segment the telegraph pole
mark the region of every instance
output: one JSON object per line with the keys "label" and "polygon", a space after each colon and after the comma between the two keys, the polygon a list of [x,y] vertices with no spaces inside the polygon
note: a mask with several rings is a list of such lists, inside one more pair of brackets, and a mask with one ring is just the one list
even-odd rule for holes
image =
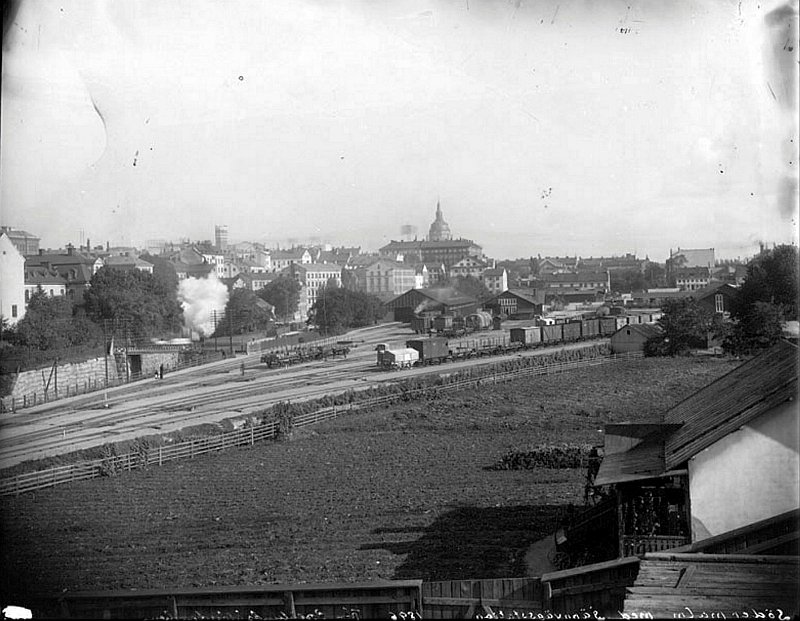
{"label": "telegraph pole", "polygon": [[217,311],[215,308],[213,311],[214,334],[214,338],[215,352],[217,352],[218,351],[217,346]]}
{"label": "telegraph pole", "polygon": [[233,338],[232,339],[233,334],[232,325],[232,313],[230,307],[227,313],[228,317],[229,339],[230,349],[230,353],[231,357],[234,357]]}

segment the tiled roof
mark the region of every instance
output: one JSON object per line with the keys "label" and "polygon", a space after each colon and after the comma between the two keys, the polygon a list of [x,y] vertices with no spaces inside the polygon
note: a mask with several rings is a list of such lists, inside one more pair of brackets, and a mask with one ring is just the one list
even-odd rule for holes
{"label": "tiled roof", "polygon": [[26,256],[26,266],[37,267],[35,266],[50,265],[56,266],[81,264],[92,265],[95,263],[96,259],[92,257],[83,254],[75,250],[72,254],[50,253],[46,253]]}
{"label": "tiled roof", "polygon": [[665,464],[667,469],[675,468],[712,444],[771,409],[790,399],[797,399],[798,347],[788,342],[782,341],[773,347],[748,361],[678,404],[666,413],[664,419],[666,423],[682,423],[682,427],[666,440],[665,453]]}
{"label": "tiled roof", "polygon": [[468,248],[474,246],[479,247],[474,241],[466,239],[455,239],[451,240],[431,241],[424,240],[412,241],[399,241],[393,240],[388,244],[379,249],[383,252],[390,251],[429,249],[454,247],[461,248]]}
{"label": "tiled roof", "polygon": [[58,274],[43,268],[34,268],[32,269],[26,269],[24,281],[25,281],[25,285],[43,285],[48,284],[65,285],[68,281]]}
{"label": "tiled roof", "polygon": [[558,273],[550,275],[542,275],[540,278],[546,282],[551,282],[568,283],[573,282],[577,283],[584,282],[607,282],[609,277],[607,273],[603,272],[584,272],[582,273]]}
{"label": "tiled roof", "polygon": [[500,296],[506,296],[510,294],[520,298],[532,304],[539,305],[544,303],[545,297],[545,291],[538,289],[520,289],[516,288],[514,289],[510,289],[496,296],[492,300]]}

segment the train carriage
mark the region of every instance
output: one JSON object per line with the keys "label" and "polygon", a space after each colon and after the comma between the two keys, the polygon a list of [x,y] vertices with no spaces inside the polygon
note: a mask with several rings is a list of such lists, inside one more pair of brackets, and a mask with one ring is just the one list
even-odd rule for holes
{"label": "train carriage", "polygon": [[581,340],[582,326],[580,321],[570,321],[572,322],[567,322],[562,325],[562,340],[565,342],[573,342]]}
{"label": "train carriage", "polygon": [[432,328],[432,318],[429,316],[416,316],[411,319],[411,328],[415,333],[419,334],[423,334],[429,332]]}
{"label": "train carriage", "polygon": [[419,364],[424,365],[441,363],[452,357],[451,354],[448,341],[443,338],[430,338],[426,339],[417,339],[406,341],[406,347],[411,348],[417,351],[419,355]]}
{"label": "train carriage", "polygon": [[584,340],[596,338],[600,335],[600,320],[597,318],[591,318],[581,321],[581,336]]}
{"label": "train carriage", "polygon": [[557,324],[553,325],[547,325],[541,326],[542,343],[554,343],[563,341],[563,324]]}
{"label": "train carriage", "polygon": [[540,326],[529,326],[527,327],[511,328],[510,333],[510,343],[519,343],[527,347],[539,345],[542,341],[541,328]]}
{"label": "train carriage", "polygon": [[402,348],[398,349],[387,349],[378,352],[378,365],[384,369],[397,369],[410,368],[416,365],[419,358],[419,354],[415,349],[409,348]]}
{"label": "train carriage", "polygon": [[615,332],[616,332],[617,328],[616,318],[612,317],[601,317],[599,320],[600,335],[605,336],[609,336]]}

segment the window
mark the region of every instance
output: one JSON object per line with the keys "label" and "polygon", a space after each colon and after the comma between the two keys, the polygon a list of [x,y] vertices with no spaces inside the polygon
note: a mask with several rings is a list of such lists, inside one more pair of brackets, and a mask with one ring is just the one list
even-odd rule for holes
{"label": "window", "polygon": [[724,313],[724,298],[722,294],[715,294],[715,311],[718,313]]}
{"label": "window", "polygon": [[16,318],[18,313],[17,306],[18,305],[12,305],[11,308],[12,318]]}
{"label": "window", "polygon": [[30,299],[30,292],[31,291],[27,290],[25,292],[25,302],[28,303]]}

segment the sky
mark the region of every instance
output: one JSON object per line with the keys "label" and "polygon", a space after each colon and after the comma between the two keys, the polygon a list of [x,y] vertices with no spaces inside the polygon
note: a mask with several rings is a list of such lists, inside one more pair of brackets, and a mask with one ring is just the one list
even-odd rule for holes
{"label": "sky", "polygon": [[752,255],[760,242],[797,242],[798,208],[798,2],[713,1],[401,0],[380,3],[367,0],[135,0],[22,0],[4,39],[0,131],[0,223],[40,235],[44,248],[84,242],[143,245],[148,239],[214,239],[214,224],[227,224],[231,241],[263,241],[273,245],[317,241],[378,249],[411,224],[423,238],[433,218],[438,200],[454,235],[475,240],[495,259],[549,254],[593,256],[632,252],[663,262],[671,248],[716,248],[718,258]]}

